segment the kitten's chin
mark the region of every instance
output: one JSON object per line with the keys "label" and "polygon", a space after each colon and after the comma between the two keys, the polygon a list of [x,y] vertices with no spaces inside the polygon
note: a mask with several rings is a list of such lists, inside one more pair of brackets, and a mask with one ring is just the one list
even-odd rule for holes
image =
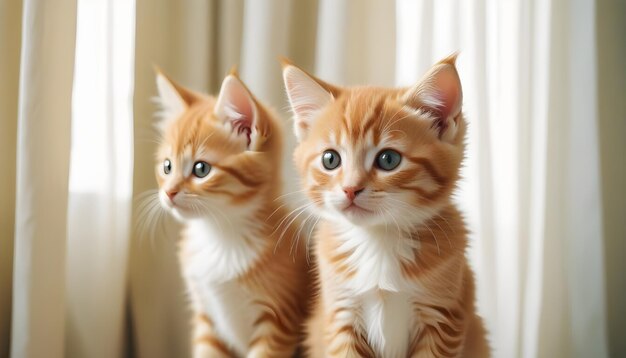
{"label": "kitten's chin", "polygon": [[326,215],[330,220],[339,222],[343,224],[347,223],[354,226],[367,227],[377,225],[383,221],[379,214],[373,211],[357,205],[350,205],[347,207],[341,208],[336,208],[330,213]]}
{"label": "kitten's chin", "polygon": [[173,217],[179,222],[183,223],[193,218],[189,213],[187,213],[179,208],[173,208],[168,210]]}
{"label": "kitten's chin", "polygon": [[197,213],[195,213],[190,209],[183,207],[174,205],[167,201],[162,199],[161,201],[161,205],[165,210],[167,212],[174,218],[179,222],[184,223],[185,221],[193,219],[198,217]]}
{"label": "kitten's chin", "polygon": [[207,216],[197,211],[195,211],[190,208],[179,206],[175,206],[167,210],[178,222],[185,223],[191,220],[207,218]]}

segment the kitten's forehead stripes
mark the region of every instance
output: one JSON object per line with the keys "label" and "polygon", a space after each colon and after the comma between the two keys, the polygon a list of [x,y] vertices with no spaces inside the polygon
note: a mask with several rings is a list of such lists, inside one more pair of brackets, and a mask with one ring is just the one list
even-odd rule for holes
{"label": "kitten's forehead stripes", "polygon": [[339,133],[338,141],[346,140],[353,144],[364,142],[371,138],[371,145],[378,146],[382,140],[383,136],[388,135],[394,122],[399,120],[401,115],[401,108],[395,111],[394,115],[389,118],[383,118],[387,113],[387,107],[393,104],[387,102],[389,96],[368,94],[351,93],[338,99],[339,104],[343,109],[337,121],[338,127],[328,133]]}
{"label": "kitten's forehead stripes", "polygon": [[198,138],[197,133],[202,121],[207,120],[206,115],[206,110],[205,106],[192,106],[184,116],[180,118],[181,124],[177,124],[172,132],[173,138],[172,142],[177,146],[172,149],[176,152],[181,154],[184,151],[186,146],[190,146],[195,149],[195,144],[201,138]]}
{"label": "kitten's forehead stripes", "polygon": [[[361,137],[366,137],[366,136],[372,128],[376,122],[380,120],[384,103],[384,98],[380,98],[378,102],[375,106],[371,114],[367,120],[363,122],[363,125],[361,129]],[[380,138],[375,131],[374,140],[374,144],[376,145],[378,144],[377,137]]]}

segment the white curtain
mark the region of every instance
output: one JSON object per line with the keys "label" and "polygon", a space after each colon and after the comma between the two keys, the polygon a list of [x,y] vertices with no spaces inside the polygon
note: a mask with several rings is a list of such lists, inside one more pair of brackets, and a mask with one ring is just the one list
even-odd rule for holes
{"label": "white curtain", "polygon": [[65,357],[120,357],[126,352],[126,316],[128,244],[130,228],[132,177],[132,100],[134,37],[134,3],[126,0],[92,1],[78,0],[77,7],[75,62],[72,101],[72,143],[69,185],[67,253],[65,268],[66,276]]}
{"label": "white curtain", "polygon": [[[602,5],[603,21],[598,21],[598,2],[555,0],[317,0],[59,0],[0,0],[0,149],[7,154],[0,183],[0,356],[27,357],[183,357],[189,355],[189,314],[176,258],[176,224],[165,220],[152,237],[135,229],[141,206],[133,198],[156,187],[153,170],[154,134],[152,129],[155,63],[183,84],[202,91],[216,92],[224,74],[236,63],[252,91],[288,118],[277,56],[285,56],[324,79],[338,84],[407,85],[416,81],[433,62],[457,50],[465,98],[464,109],[469,125],[467,160],[457,197],[472,232],[469,256],[477,274],[479,310],[485,318],[496,357],[602,357],[626,355],[620,334],[626,327],[626,317],[608,313],[623,312],[626,291],[620,274],[626,267],[619,254],[626,232],[625,164],[619,164],[626,147],[618,132],[624,130],[626,73],[623,69],[626,47],[620,36],[601,36],[597,33],[626,24],[626,5]],[[287,165],[285,176],[295,177]],[[289,151],[282,160],[291,163]]]}
{"label": "white curtain", "polygon": [[[15,225],[3,225],[2,248],[3,264],[13,262],[12,284],[2,285],[2,327],[0,356],[25,357],[117,357],[126,352],[126,295],[127,259],[131,201],[131,91],[132,77],[133,3],[122,0],[110,1],[81,1],[71,0],[54,1],[40,0],[24,0],[23,4],[11,1],[2,1],[2,18],[14,27],[2,30],[3,39],[21,40],[21,63],[3,69],[3,100],[7,99],[7,116],[2,118],[3,136],[7,134],[8,153],[17,153],[17,168],[13,181],[16,188],[3,187],[3,220],[15,217]],[[20,46],[7,40],[4,54],[20,59]],[[10,80],[19,73],[19,83],[10,91],[4,92],[4,79]],[[19,94],[18,115],[11,115],[11,100]],[[12,295],[12,307],[4,294]],[[13,315],[4,316],[7,308]],[[23,12],[21,27],[18,19]],[[16,200],[11,200],[13,189]]]}
{"label": "white curtain", "polygon": [[70,134],[72,78],[74,58],[75,2],[71,0],[58,1],[53,4],[44,0],[25,0],[23,4],[23,14],[18,113],[15,220],[15,248],[13,282],[13,304],[11,353],[13,357],[62,356],[64,351],[64,333],[66,298],[65,293],[65,272]]}

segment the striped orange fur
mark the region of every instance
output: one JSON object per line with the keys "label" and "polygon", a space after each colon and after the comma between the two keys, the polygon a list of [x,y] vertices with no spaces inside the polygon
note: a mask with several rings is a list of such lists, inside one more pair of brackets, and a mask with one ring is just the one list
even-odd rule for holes
{"label": "striped orange fur", "polygon": [[319,293],[308,327],[307,349],[311,357],[486,357],[490,354],[482,321],[476,312],[473,274],[466,258],[467,232],[462,216],[453,203],[451,198],[459,177],[459,169],[463,160],[466,124],[461,111],[462,93],[454,55],[434,65],[421,81],[410,88],[341,87],[325,83],[288,62],[283,64],[283,77],[295,119],[294,128],[299,141],[294,157],[305,191],[323,219],[317,227],[315,239]]}
{"label": "striped orange fur", "polygon": [[175,83],[159,72],[157,79],[163,110],[159,124],[161,140],[156,157],[156,176],[159,186],[159,198],[163,207],[185,225],[179,252],[182,271],[190,294],[193,311],[193,357],[287,357],[292,356],[302,339],[302,328],[309,298],[309,274],[303,245],[292,247],[300,221],[295,220],[291,225],[279,225],[288,213],[280,198],[282,143],[281,125],[273,113],[259,102],[233,72],[227,76],[217,98],[193,92]]}

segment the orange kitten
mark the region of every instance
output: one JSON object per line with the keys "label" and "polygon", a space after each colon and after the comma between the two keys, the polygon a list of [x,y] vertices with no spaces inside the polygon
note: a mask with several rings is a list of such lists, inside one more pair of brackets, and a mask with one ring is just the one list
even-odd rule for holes
{"label": "orange kitten", "polygon": [[225,77],[218,99],[196,93],[177,85],[160,72],[157,81],[163,111],[159,126],[162,136],[157,155],[156,176],[160,189],[158,194],[162,206],[185,225],[179,253],[183,274],[191,296],[194,313],[193,357],[245,356],[250,357],[290,357],[303,337],[301,333],[308,296],[308,271],[303,247],[296,251],[296,257],[290,253],[291,244],[278,245],[279,235],[288,243],[296,236],[292,229],[276,230],[280,220],[286,216],[279,199],[281,188],[280,180],[282,149],[282,137],[280,125],[274,115],[257,100],[235,74]]}
{"label": "orange kitten", "polygon": [[411,88],[392,89],[369,87],[343,88],[325,83],[288,63],[284,63],[283,74],[290,103],[295,115],[295,131],[299,142],[294,157],[308,196],[316,205],[322,218],[316,234],[315,245],[319,277],[320,295],[308,326],[307,346],[312,357],[488,357],[489,353],[482,321],[475,311],[474,277],[466,259],[467,233],[462,217],[451,199],[463,157],[466,124],[461,112],[462,100],[461,85],[453,56],[438,62],[417,85]]}

